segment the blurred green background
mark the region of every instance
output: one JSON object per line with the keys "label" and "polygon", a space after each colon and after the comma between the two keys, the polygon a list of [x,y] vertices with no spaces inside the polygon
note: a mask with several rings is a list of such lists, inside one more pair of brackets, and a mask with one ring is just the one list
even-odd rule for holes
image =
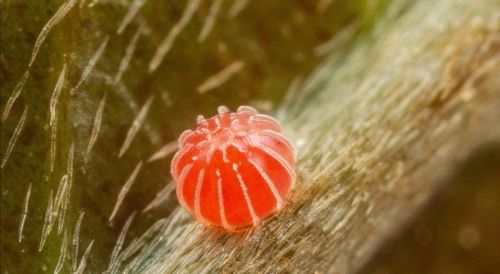
{"label": "blurred green background", "polygon": [[465,162],[460,164],[450,178],[446,188],[436,195],[432,200],[412,222],[407,225],[403,231],[388,242],[361,273],[387,274],[392,273],[430,273],[434,274],[447,273],[479,273],[490,274],[497,273],[500,269],[500,201],[500,143],[491,143],[477,149]]}

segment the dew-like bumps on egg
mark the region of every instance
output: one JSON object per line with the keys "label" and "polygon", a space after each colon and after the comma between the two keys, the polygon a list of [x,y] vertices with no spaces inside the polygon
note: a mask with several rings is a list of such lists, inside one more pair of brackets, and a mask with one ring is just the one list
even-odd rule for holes
{"label": "dew-like bumps on egg", "polygon": [[202,224],[231,232],[239,231],[258,226],[265,219],[273,215],[284,206],[289,192],[295,180],[295,150],[291,143],[287,141],[278,122],[270,116],[260,114],[253,108],[246,106],[240,106],[236,112],[230,112],[226,107],[222,106],[218,108],[218,114],[208,119],[199,116],[196,129],[186,130],[179,138],[179,149],[173,158],[171,165],[171,173],[176,182],[176,193],[181,204]]}

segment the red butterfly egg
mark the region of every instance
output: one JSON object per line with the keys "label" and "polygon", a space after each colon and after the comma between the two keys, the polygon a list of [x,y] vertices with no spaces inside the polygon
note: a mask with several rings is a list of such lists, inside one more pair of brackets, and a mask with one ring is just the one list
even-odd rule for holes
{"label": "red butterfly egg", "polygon": [[171,173],[177,184],[177,195],[180,202],[195,218],[205,225],[220,228],[227,231],[238,231],[257,226],[284,206],[289,191],[295,180],[295,150],[291,143],[287,141],[278,122],[270,116],[260,114],[253,108],[246,106],[240,106],[236,112],[230,112],[226,107],[222,106],[218,108],[218,114],[208,119],[199,116],[196,129],[184,131],[179,138],[179,149],[173,158],[171,165]]}

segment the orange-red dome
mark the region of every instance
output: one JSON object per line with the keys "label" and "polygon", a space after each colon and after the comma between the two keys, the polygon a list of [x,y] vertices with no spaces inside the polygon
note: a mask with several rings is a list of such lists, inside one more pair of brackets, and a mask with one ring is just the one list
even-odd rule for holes
{"label": "orange-red dome", "polygon": [[236,112],[231,112],[222,105],[218,110],[218,114],[208,120],[199,115],[197,127],[193,130],[187,130],[179,137],[179,150],[173,158],[171,165],[171,173],[177,183],[177,195],[180,202],[197,220],[206,225],[229,231],[235,231],[258,226],[262,220],[270,216],[284,206],[287,195],[295,179],[295,167],[294,148],[284,137],[279,123],[269,116],[257,113],[252,107],[240,106]]}

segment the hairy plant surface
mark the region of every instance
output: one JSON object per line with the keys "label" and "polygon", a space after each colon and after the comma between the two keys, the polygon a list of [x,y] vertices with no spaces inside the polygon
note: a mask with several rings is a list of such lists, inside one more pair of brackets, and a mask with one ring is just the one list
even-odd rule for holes
{"label": "hairy plant surface", "polygon": [[[499,54],[500,4],[495,1],[358,1],[296,1],[283,4],[278,1],[214,0],[160,1],[69,0],[63,1],[9,1],[2,6],[2,133],[2,268],[10,272],[109,272],[113,273],[226,272],[353,272],[371,256],[372,252],[438,189],[450,166],[484,141],[499,139],[500,112]],[[200,226],[177,204],[169,172],[169,157],[176,148],[175,139],[183,129],[193,126],[197,113],[211,115],[221,103],[233,108],[244,103],[276,114],[299,150],[298,174],[300,178],[287,209],[259,229],[240,235],[223,235]]]}

